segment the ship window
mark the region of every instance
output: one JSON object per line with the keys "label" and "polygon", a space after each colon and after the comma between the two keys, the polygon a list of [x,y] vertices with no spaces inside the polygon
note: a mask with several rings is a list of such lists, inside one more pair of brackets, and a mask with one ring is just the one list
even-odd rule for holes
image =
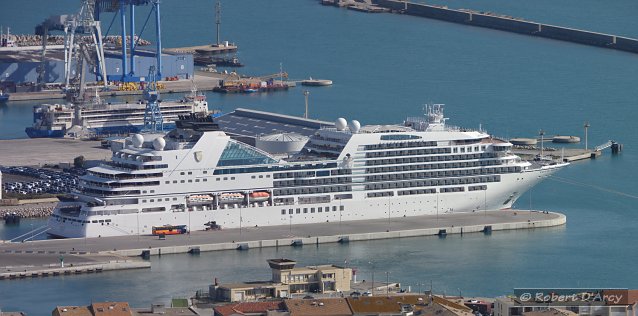
{"label": "ship window", "polygon": [[165,201],[169,201],[171,199],[169,198],[165,198]]}
{"label": "ship window", "polygon": [[300,208],[296,209],[296,214],[300,214],[300,209],[298,209]]}
{"label": "ship window", "polygon": [[315,208],[311,208],[311,213],[315,213]]}
{"label": "ship window", "polygon": [[111,223],[111,219],[106,219],[105,222],[109,223],[110,221]]}
{"label": "ship window", "polygon": [[216,178],[216,181],[220,181],[220,178]]}
{"label": "ship window", "polygon": [[342,204],[340,207],[340,211],[343,211],[344,210],[344,206]]}
{"label": "ship window", "polygon": [[284,209],[282,209],[281,212],[282,215],[285,215],[286,214],[286,210]]}
{"label": "ship window", "polygon": [[170,184],[170,181],[165,181],[165,184]]}
{"label": "ship window", "polygon": [[92,220],[92,223],[98,223],[98,221],[96,220]]}
{"label": "ship window", "polygon": [[322,208],[320,206],[318,209],[318,212],[322,212]]}
{"label": "ship window", "polygon": [[180,183],[185,183],[185,180],[180,180]]}
{"label": "ship window", "polygon": [[259,175],[259,178],[263,178],[263,175]]}
{"label": "ship window", "polygon": [[228,180],[228,177],[224,177],[223,179],[224,181]]}
{"label": "ship window", "polygon": [[205,178],[204,177],[203,182],[207,182],[207,179]]}
{"label": "ship window", "polygon": [[184,172],[180,172],[180,175],[185,175],[185,173]]}
{"label": "ship window", "polygon": [[154,202],[154,199],[150,199],[150,202]]}
{"label": "ship window", "polygon": [[218,166],[226,166],[247,165],[260,164],[277,163],[276,159],[264,152],[257,149],[233,140],[230,140],[226,146],[219,159]]}
{"label": "ship window", "polygon": [[146,200],[142,200],[142,203],[146,203],[148,201]]}
{"label": "ship window", "polygon": [[303,213],[308,213],[308,208],[304,208],[303,211]]}
{"label": "ship window", "polygon": [[147,191],[145,190],[143,190],[142,193],[147,193]]}
{"label": "ship window", "polygon": [[177,201],[177,198],[175,197],[174,196],[173,201]]}
{"label": "ship window", "polygon": [[337,211],[337,207],[335,206],[331,207],[333,208],[333,211]]}
{"label": "ship window", "polygon": [[195,182],[200,182],[200,179],[196,179]]}
{"label": "ship window", "polygon": [[173,183],[177,183],[177,180],[173,180]]}
{"label": "ship window", "polygon": [[193,182],[191,178],[190,180],[189,178],[188,183],[192,183]]}
{"label": "ship window", "polygon": [[188,172],[188,175],[192,175],[192,172]]}
{"label": "ship window", "polygon": [[207,171],[205,170],[204,169],[203,174],[207,174]]}
{"label": "ship window", "polygon": [[250,177],[253,179],[255,179],[257,177],[253,175],[253,176]]}
{"label": "ship window", "polygon": [[155,190],[150,190],[150,193],[155,193]]}
{"label": "ship window", "polygon": [[234,180],[235,180],[235,177],[232,177],[229,179]]}
{"label": "ship window", "polygon": [[266,175],[266,178],[270,178],[271,176],[270,175]]}

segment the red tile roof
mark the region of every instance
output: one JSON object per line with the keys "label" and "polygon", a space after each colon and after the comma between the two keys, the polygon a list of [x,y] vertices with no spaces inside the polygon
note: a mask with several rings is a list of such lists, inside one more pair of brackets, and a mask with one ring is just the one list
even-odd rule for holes
{"label": "red tile roof", "polygon": [[264,313],[264,314],[268,311],[277,310],[281,310],[285,308],[285,307],[282,301],[268,301],[264,302],[248,302],[236,303],[218,306],[214,307],[215,315],[223,316],[227,316],[235,314],[251,314]]}
{"label": "red tile roof", "polygon": [[327,298],[325,299],[291,299],[284,302],[291,316],[322,316],[326,315],[335,316],[348,316],[353,314],[345,298]]}

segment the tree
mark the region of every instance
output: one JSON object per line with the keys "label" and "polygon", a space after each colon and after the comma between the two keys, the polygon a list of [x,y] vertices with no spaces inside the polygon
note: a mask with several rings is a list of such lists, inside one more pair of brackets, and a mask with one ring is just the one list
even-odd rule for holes
{"label": "tree", "polygon": [[82,156],[75,157],[73,162],[75,167],[78,168],[83,168],[85,164],[85,157],[81,155]]}

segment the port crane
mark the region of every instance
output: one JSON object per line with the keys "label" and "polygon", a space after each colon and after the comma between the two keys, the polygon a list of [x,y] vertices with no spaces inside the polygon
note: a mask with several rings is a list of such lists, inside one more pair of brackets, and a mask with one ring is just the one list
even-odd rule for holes
{"label": "port crane", "polygon": [[[111,25],[119,13],[120,21],[120,27],[122,43],[121,47],[122,61],[121,74],[111,76],[109,80],[116,80],[124,82],[135,82],[144,81],[143,78],[136,74],[135,61],[136,47],[152,15],[154,15],[155,19],[156,51],[156,74],[157,78],[162,78],[161,72],[162,68],[161,53],[162,49],[161,32],[160,7],[161,0],[91,0],[96,2],[95,11],[96,20],[100,20],[102,13],[114,13]],[[135,39],[135,6],[146,6],[148,5],[152,6],[144,24],[138,35],[138,40]],[[127,40],[127,13],[129,17],[128,31],[130,36],[130,44]],[[130,49],[130,61],[128,54]]]}
{"label": "port crane", "polygon": [[155,66],[150,66],[146,85],[144,91],[144,97],[147,102],[144,118],[144,129],[153,132],[159,132],[163,131],[163,118],[159,104],[159,98],[160,94],[157,85],[157,80]]}
{"label": "port crane", "polygon": [[[66,15],[52,16],[36,26],[35,34],[41,36],[42,40],[42,50],[40,58],[40,64],[37,69],[38,77],[38,84],[40,88],[45,84],[47,61],[46,57],[48,36],[50,31],[63,31],[65,34],[64,47],[65,65],[64,70],[65,84],[65,88],[69,89],[73,80],[77,81],[83,74],[78,73],[82,63],[87,61],[93,68],[93,73],[97,74],[98,81],[102,81],[105,88],[107,87],[107,79],[100,21],[95,19],[96,0],[82,0],[80,10],[75,15]],[[90,38],[91,42],[83,41],[86,37]],[[76,39],[76,34],[83,36]]]}

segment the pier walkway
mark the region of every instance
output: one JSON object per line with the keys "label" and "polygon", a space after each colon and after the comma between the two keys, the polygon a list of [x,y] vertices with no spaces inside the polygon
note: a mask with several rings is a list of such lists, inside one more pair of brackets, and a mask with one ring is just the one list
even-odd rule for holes
{"label": "pier walkway", "polygon": [[309,245],[381,239],[439,235],[444,229],[446,234],[461,234],[486,231],[491,231],[521,229],[529,229],[564,225],[567,217],[559,213],[518,210],[506,211],[479,211],[472,213],[464,213],[436,215],[355,221],[260,227],[248,227],[240,229],[231,229],[216,231],[199,231],[184,235],[168,236],[162,241],[156,236],[130,236],[36,241],[24,243],[0,243],[0,256],[6,260],[16,254],[45,252],[50,253],[78,254],[83,253],[126,256],[140,256],[143,250],[150,250],[151,255],[175,253],[186,253],[195,249],[199,251],[212,251],[269,247]]}

